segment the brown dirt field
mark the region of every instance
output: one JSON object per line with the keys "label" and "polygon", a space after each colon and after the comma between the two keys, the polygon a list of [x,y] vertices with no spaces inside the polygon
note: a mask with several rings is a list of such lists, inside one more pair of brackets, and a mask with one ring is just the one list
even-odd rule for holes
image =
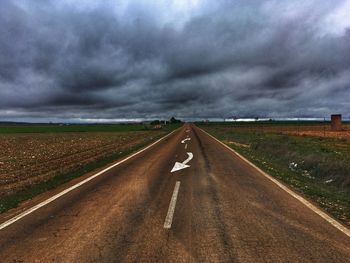
{"label": "brown dirt field", "polygon": [[154,137],[164,133],[161,131],[149,131],[141,132],[98,133],[56,133],[22,134],[6,134],[0,135],[0,196],[12,193],[39,182],[47,180],[55,176],[72,171],[93,161],[117,152],[122,151],[130,147],[141,143],[146,139]]}
{"label": "brown dirt field", "polygon": [[263,132],[268,133],[279,133],[295,135],[304,136],[324,137],[344,139],[350,139],[350,124],[343,125],[343,131],[336,132],[330,130],[330,124],[325,125],[327,126],[319,125],[275,125],[257,124],[251,127],[247,126],[248,127],[239,127],[236,129],[251,131]]}
{"label": "brown dirt field", "polygon": [[320,125],[315,125],[317,126],[294,126],[291,128],[296,130],[282,131],[283,132],[289,134],[304,136],[325,137],[343,139],[350,139],[350,129],[349,125],[343,125],[343,131],[336,132],[331,130],[329,125],[325,126]]}
{"label": "brown dirt field", "polygon": [[346,130],[339,132],[329,131],[323,132],[325,131],[318,131],[316,130],[312,131],[312,130],[310,131],[291,132],[288,133],[290,134],[302,136],[306,136],[323,137],[333,138],[346,139],[350,139],[350,130]]}

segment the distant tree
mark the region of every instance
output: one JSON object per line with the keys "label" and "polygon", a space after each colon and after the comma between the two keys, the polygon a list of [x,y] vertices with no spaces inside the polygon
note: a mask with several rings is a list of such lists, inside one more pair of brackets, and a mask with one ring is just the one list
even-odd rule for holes
{"label": "distant tree", "polygon": [[175,123],[181,123],[181,120],[176,119],[175,117],[171,117],[170,122],[170,123],[174,124]]}

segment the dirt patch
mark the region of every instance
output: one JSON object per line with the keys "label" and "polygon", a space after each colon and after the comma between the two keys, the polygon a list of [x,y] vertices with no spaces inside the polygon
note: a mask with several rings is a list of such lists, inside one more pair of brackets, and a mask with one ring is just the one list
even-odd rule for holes
{"label": "dirt patch", "polygon": [[53,133],[31,134],[8,134],[0,135],[0,196],[6,195],[28,187],[32,185],[52,178],[58,175],[73,171],[89,163],[117,152],[123,151],[134,146],[163,133],[162,131],[145,131],[143,132],[93,133]]}

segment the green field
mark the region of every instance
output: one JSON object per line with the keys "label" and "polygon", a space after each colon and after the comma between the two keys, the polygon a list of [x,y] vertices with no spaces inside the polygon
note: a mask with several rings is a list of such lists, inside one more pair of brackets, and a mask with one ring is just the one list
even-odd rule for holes
{"label": "green field", "polygon": [[[237,125],[233,123],[220,124],[216,123],[206,124],[197,124],[199,126],[231,147],[265,171],[292,187],[293,189],[317,203],[321,207],[344,223],[350,225],[350,140],[346,139],[314,136],[300,136],[278,132],[279,128],[269,129],[263,128],[261,123],[248,123]],[[287,125],[280,123],[281,131]],[[248,125],[252,127],[247,129]]]}
{"label": "green field", "polygon": [[114,132],[137,131],[146,130],[150,128],[146,125],[140,124],[110,124],[106,125],[90,124],[92,125],[86,124],[35,124],[17,124],[15,125],[0,125],[0,133],[42,133],[65,132]]}
{"label": "green field", "polygon": [[[148,124],[134,123],[136,124],[9,124],[0,124],[0,134],[13,133],[45,133],[68,132],[117,132],[140,131],[150,130],[154,127]],[[166,130],[170,130],[180,126],[179,124],[167,124],[162,129]]]}

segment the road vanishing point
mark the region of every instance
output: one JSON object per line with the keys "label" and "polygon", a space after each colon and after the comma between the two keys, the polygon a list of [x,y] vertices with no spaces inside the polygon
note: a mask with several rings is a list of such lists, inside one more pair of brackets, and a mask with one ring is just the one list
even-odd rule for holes
{"label": "road vanishing point", "polygon": [[[192,124],[186,124],[180,128],[140,151],[96,173],[91,173],[38,197],[3,215],[0,219],[0,262],[6,262],[328,262],[350,262],[350,234],[349,230],[307,201],[245,160],[208,134]],[[171,172],[176,164],[185,167]]]}

